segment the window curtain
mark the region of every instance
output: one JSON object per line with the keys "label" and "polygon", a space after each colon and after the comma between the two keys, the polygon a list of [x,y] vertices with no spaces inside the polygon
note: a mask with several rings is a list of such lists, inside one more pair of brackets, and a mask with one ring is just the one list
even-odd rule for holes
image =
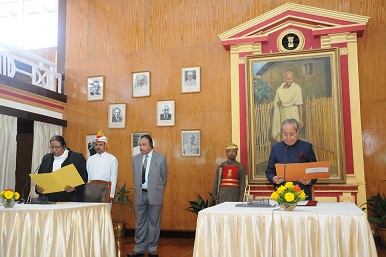
{"label": "window curtain", "polygon": [[0,192],[8,188],[15,189],[16,158],[17,142],[16,138],[17,134],[17,118],[15,117],[0,114],[0,145],[2,146],[2,150],[0,152]]}

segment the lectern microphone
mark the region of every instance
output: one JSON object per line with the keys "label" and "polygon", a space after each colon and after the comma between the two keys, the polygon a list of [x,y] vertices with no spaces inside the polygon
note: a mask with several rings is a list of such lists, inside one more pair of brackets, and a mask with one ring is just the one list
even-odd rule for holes
{"label": "lectern microphone", "polygon": [[[21,203],[25,203],[24,195],[26,186],[28,183],[29,182],[31,181],[31,177],[29,177],[24,185],[22,191],[22,195],[21,193],[19,201],[20,205]],[[30,174],[35,174],[37,172],[41,165],[39,165],[33,173]]]}
{"label": "lectern microphone", "polygon": [[284,182],[286,182],[286,169],[287,159],[286,161],[287,157],[286,159],[287,154],[288,146],[285,146],[285,151],[284,166]]}

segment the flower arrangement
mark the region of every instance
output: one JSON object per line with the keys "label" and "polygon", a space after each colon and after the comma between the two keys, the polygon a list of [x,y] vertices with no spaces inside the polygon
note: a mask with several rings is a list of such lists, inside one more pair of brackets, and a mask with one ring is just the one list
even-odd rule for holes
{"label": "flower arrangement", "polygon": [[6,189],[0,193],[0,198],[6,199],[5,200],[3,206],[6,208],[12,208],[15,204],[15,200],[18,200],[20,196],[18,192],[15,192],[11,189]]}
{"label": "flower arrangement", "polygon": [[291,204],[295,204],[306,199],[306,195],[302,189],[297,185],[294,185],[293,182],[286,182],[284,186],[282,185],[274,192],[271,195],[271,199],[276,201],[280,204],[287,203]]}
{"label": "flower arrangement", "polygon": [[0,193],[0,197],[5,198],[3,199],[9,200],[13,199],[18,200],[20,196],[21,195],[17,192],[15,192],[11,189],[7,189],[5,190]]}

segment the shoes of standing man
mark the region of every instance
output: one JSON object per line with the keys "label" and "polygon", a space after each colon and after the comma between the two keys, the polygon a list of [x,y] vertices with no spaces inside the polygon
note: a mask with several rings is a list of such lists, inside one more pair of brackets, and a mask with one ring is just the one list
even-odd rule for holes
{"label": "shoes of standing man", "polygon": [[131,252],[128,254],[127,253],[127,257],[137,257],[146,256],[144,254],[138,253],[133,251]]}
{"label": "shoes of standing man", "polygon": [[152,252],[148,254],[148,257],[158,257],[158,253],[156,252]]}

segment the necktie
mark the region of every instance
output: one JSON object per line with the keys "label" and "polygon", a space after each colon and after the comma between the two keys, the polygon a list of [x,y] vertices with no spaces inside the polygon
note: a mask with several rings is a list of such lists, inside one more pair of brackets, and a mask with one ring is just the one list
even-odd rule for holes
{"label": "necktie", "polygon": [[147,161],[148,156],[147,154],[143,163],[142,170],[142,183],[143,185],[146,181],[145,177],[146,173]]}

